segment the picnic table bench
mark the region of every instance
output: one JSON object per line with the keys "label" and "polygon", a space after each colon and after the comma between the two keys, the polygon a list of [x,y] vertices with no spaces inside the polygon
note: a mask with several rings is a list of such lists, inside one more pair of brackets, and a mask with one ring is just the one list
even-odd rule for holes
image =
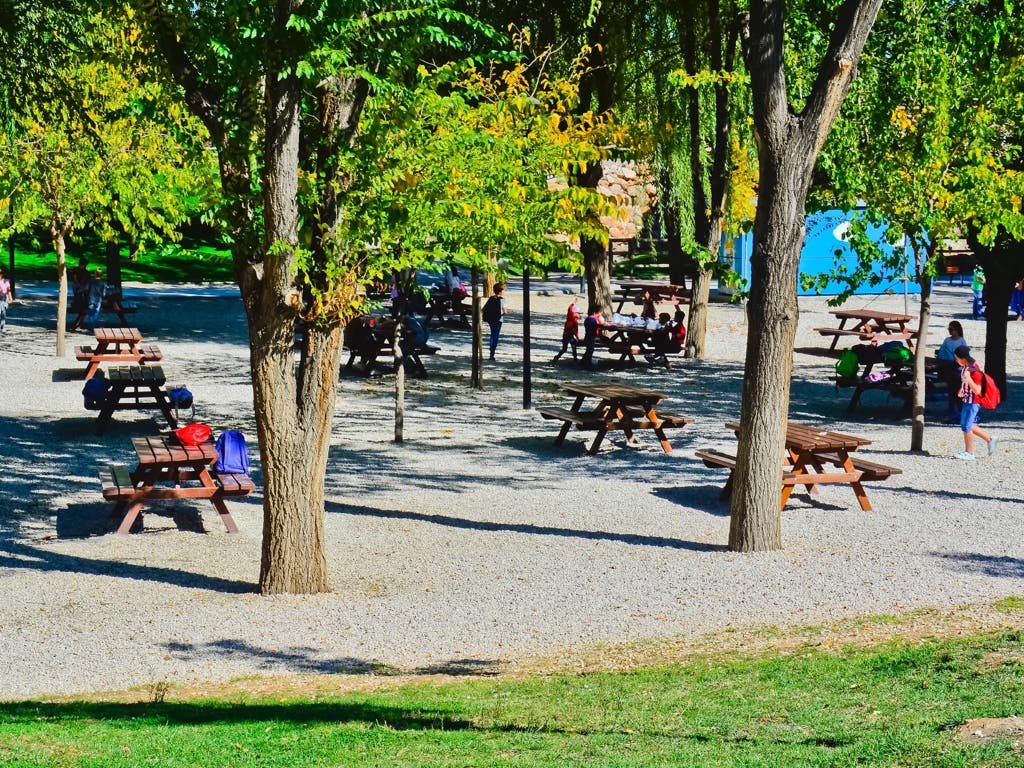
{"label": "picnic table bench", "polygon": [[[847,412],[854,412],[860,403],[863,392],[883,390],[891,398],[895,398],[903,401],[903,408],[909,409],[913,396],[913,374],[912,361],[902,362],[885,362],[887,376],[872,380],[870,376],[875,365],[875,361],[867,361],[863,371],[856,376],[835,376],[836,388],[853,388],[853,392],[847,408]],[[925,383],[927,393],[937,392],[950,386],[947,377],[940,371],[939,362],[934,358],[926,358],[925,365],[926,378]]]}
{"label": "picnic table bench", "polygon": [[121,328],[97,328],[93,331],[97,344],[93,346],[75,346],[74,350],[76,359],[88,363],[85,376],[86,381],[93,377],[102,362],[113,362],[143,364],[162,361],[162,353],[156,344],[143,345],[141,332],[137,328],[123,327]]}
{"label": "picnic table bench", "polygon": [[[814,328],[821,336],[833,336],[829,349],[834,350],[840,337],[855,336],[861,340],[880,343],[892,341],[905,341],[912,351],[919,332],[906,326],[913,318],[909,315],[886,312],[868,309],[835,310],[830,313],[840,319],[838,328]],[[855,321],[853,327],[847,328],[846,323],[851,320]]]}
{"label": "picnic table bench", "polygon": [[[785,439],[785,452],[780,469],[780,508],[784,508],[794,488],[802,484],[813,494],[819,484],[850,484],[863,511],[869,511],[873,508],[861,483],[886,479],[892,475],[902,473],[901,469],[850,455],[862,446],[871,444],[871,440],[793,422],[788,422]],[[695,453],[707,467],[728,468],[729,474],[721,495],[725,499],[731,494],[738,457],[715,450],[700,450]],[[739,435],[740,424],[728,422],[727,427]]]}
{"label": "picnic table bench", "polygon": [[[637,443],[634,431],[650,429],[654,431],[664,451],[670,453],[671,447],[664,429],[683,427],[693,422],[692,418],[677,414],[657,411],[656,407],[665,399],[665,394],[623,385],[586,382],[571,382],[563,384],[562,389],[576,398],[570,408],[544,406],[537,409],[544,418],[563,422],[554,445],[561,445],[574,425],[578,430],[589,430],[598,432],[588,451],[590,455],[596,455],[605,436],[609,432],[621,430],[631,444]],[[598,399],[597,405],[589,409],[583,410],[583,403],[588,397]]]}
{"label": "picnic table bench", "polygon": [[[352,321],[345,328],[344,347],[349,350],[350,356],[345,368],[349,371],[355,371],[367,376],[376,368],[394,371],[393,353],[394,337],[396,322],[389,318],[380,319],[368,316],[363,316]],[[424,343],[418,343],[403,334],[401,345],[403,363],[409,374],[418,378],[427,378],[427,371],[421,359],[421,355],[433,355],[440,351],[439,347]],[[391,358],[386,364],[380,358]]]}
{"label": "picnic table bench", "polygon": [[646,292],[655,304],[668,302],[690,304],[690,292],[685,285],[677,285],[651,280],[616,280],[617,286],[612,292],[612,299],[619,302],[615,311],[620,313],[626,304],[643,305]]}
{"label": "picnic table bench", "polygon": [[181,443],[174,436],[136,437],[131,440],[139,461],[133,472],[124,465],[102,465],[99,470],[103,498],[114,503],[113,514],[122,517],[116,533],[128,535],[144,504],[156,500],[179,499],[208,499],[216,510],[229,533],[239,533],[238,528],[224,502],[225,498],[243,496],[255,491],[255,483],[244,473],[218,473],[211,467],[219,458],[214,444],[208,441],[197,446],[188,446]]}
{"label": "picnic table bench", "polygon": [[619,356],[617,365],[637,365],[636,355],[642,355],[652,362],[662,362],[667,369],[671,367],[668,355],[681,354],[683,350],[681,344],[678,349],[668,348],[658,348],[657,341],[659,334],[667,334],[666,328],[649,329],[645,326],[638,326],[610,323],[606,323],[599,326],[598,344]]}
{"label": "picnic table bench", "polygon": [[450,290],[438,288],[431,291],[426,310],[424,324],[429,327],[433,319],[437,319],[441,325],[450,324],[469,326],[472,312],[471,299],[464,294],[453,295]]}
{"label": "picnic table bench", "polygon": [[176,428],[177,421],[164,388],[166,380],[162,367],[157,365],[144,367],[135,365],[113,367],[108,370],[106,376],[109,386],[104,396],[93,398],[86,397],[84,403],[86,410],[98,410],[96,434],[102,434],[110,422],[115,411],[128,410],[160,410],[171,428]]}
{"label": "picnic table bench", "polygon": [[112,314],[116,315],[122,325],[127,326],[129,322],[126,315],[137,313],[138,305],[133,302],[123,302],[120,291],[108,291],[103,298],[101,306],[101,314]]}

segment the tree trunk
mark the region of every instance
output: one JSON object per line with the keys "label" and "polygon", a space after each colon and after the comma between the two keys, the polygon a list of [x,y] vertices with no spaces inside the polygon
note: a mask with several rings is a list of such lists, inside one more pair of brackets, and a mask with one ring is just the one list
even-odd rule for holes
{"label": "tree trunk", "polygon": [[708,311],[712,273],[710,269],[698,267],[692,283],[690,315],[688,319],[685,348],[685,357],[692,357],[703,360],[706,351],[705,347]]}
{"label": "tree trunk", "polygon": [[393,342],[393,353],[395,377],[395,409],[394,442],[403,443],[404,420],[405,372],[401,343],[404,315],[400,314],[396,320],[396,324]]}
{"label": "tree trunk", "polygon": [[483,389],[483,379],[482,326],[480,285],[480,269],[474,265],[471,269],[472,297],[472,345],[470,386],[474,389]]}
{"label": "tree trunk", "polygon": [[915,348],[913,382],[911,452],[920,452],[924,450],[924,442],[926,399],[925,359],[927,355],[927,331],[931,316],[932,278],[927,269],[927,265],[931,258],[930,252],[924,265],[918,264],[919,283],[921,288],[918,324],[919,333]]}
{"label": "tree trunk", "polygon": [[986,269],[986,324],[984,369],[994,380],[1004,400],[1008,400],[1006,366],[1009,305],[1013,289],[1013,280],[1005,274],[1006,270],[996,268],[993,277],[988,277],[989,273]]}
{"label": "tree trunk", "polygon": [[522,324],[523,334],[523,408],[529,410],[532,406],[532,377],[531,354],[530,325],[530,276],[529,267],[525,266],[523,273],[523,320]]}
{"label": "tree trunk", "polygon": [[66,246],[65,239],[67,232],[66,224],[54,222],[51,227],[51,234],[57,259],[58,287],[56,336],[56,346],[55,355],[61,358],[65,356],[66,349],[67,304],[68,290],[68,282],[66,264]]}
{"label": "tree trunk", "polygon": [[260,588],[264,594],[325,592],[329,589],[324,544],[324,481],[335,404],[341,341],[340,322],[311,323],[305,341],[304,368],[296,372],[293,349],[295,323],[302,296],[295,284],[294,265],[298,236],[298,184],[301,86],[297,78],[270,72],[266,78],[266,126],[263,180],[265,232],[262,279],[249,286],[247,298],[255,413],[264,478],[264,520]]}
{"label": "tree trunk", "polygon": [[746,66],[750,73],[760,172],[758,205],[754,224],[749,319],[739,447],[732,499],[729,548],[738,552],[781,548],[781,461],[783,454],[798,313],[796,290],[800,252],[805,234],[805,200],[815,162],[855,72],[856,63],[882,0],[847,0],[839,10],[829,45],[803,110],[793,109],[788,101],[783,55],[785,7],[782,0],[752,0]]}
{"label": "tree trunk", "polygon": [[12,235],[8,239],[9,253],[9,266],[7,275],[10,285],[10,298],[12,301],[16,299],[16,285],[15,262],[15,251],[14,236]]}
{"label": "tree trunk", "polygon": [[116,286],[118,290],[121,290],[122,283],[121,268],[121,244],[119,234],[115,232],[113,240],[107,241],[105,245],[105,252],[106,280],[107,284]]}

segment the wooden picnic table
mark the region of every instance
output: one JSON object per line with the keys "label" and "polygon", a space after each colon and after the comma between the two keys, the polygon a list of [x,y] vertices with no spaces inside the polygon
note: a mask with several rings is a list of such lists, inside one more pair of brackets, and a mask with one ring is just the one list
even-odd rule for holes
{"label": "wooden picnic table", "polygon": [[[345,367],[347,371],[356,371],[364,375],[370,375],[375,368],[394,371],[393,351],[396,322],[391,318],[377,318],[366,315],[355,319],[346,326],[343,345],[351,354]],[[407,324],[403,329],[403,336],[400,344],[405,370],[412,376],[418,378],[427,378],[427,372],[420,355],[434,355],[441,349],[427,343],[417,344],[414,339],[407,335],[409,328]],[[379,358],[385,358],[386,362],[382,362]]]}
{"label": "wooden picnic table", "polygon": [[88,363],[85,376],[86,380],[92,378],[102,362],[113,362],[142,364],[162,361],[162,353],[157,345],[142,345],[142,335],[138,328],[126,327],[117,328],[97,328],[93,331],[96,342],[96,346],[75,346],[76,359]]}
{"label": "wooden picnic table", "polygon": [[131,440],[139,461],[133,472],[123,465],[106,465],[99,468],[104,499],[115,502],[114,515],[122,515],[117,534],[128,534],[143,505],[154,500],[177,499],[208,499],[216,510],[229,533],[239,533],[238,528],[224,502],[224,497],[245,495],[255,490],[255,485],[246,474],[216,473],[211,467],[219,458],[214,444],[208,441],[196,446],[186,446],[172,436],[136,437]]}
{"label": "wooden picnic table", "polygon": [[[795,486],[803,485],[813,494],[819,484],[845,483],[852,487],[862,509],[869,512],[872,508],[862,482],[887,479],[890,475],[902,473],[900,469],[850,455],[872,441],[867,439],[790,421],[787,426],[782,467],[780,508],[784,508]],[[706,466],[725,467],[731,471],[721,495],[726,498],[731,493],[736,465],[736,457],[716,451],[697,451],[697,456],[703,460]],[[726,427],[733,430],[739,437],[740,423],[727,423]]]}
{"label": "wooden picnic table", "polygon": [[[656,349],[655,340],[657,334],[665,334],[666,330],[662,328],[654,329],[649,329],[645,326],[634,326],[625,324],[605,323],[598,328],[600,334],[598,338],[599,343],[610,351],[619,355],[618,365],[637,364],[636,355],[650,356],[667,354]],[[665,356],[665,366],[669,367],[667,356]]]}
{"label": "wooden picnic table", "polygon": [[[594,430],[598,433],[588,451],[592,456],[597,453],[606,434],[611,431],[622,430],[630,443],[636,443],[635,431],[649,429],[654,431],[666,453],[671,453],[671,446],[665,433],[666,428],[682,427],[693,422],[692,418],[655,410],[666,396],[658,392],[619,384],[592,382],[569,382],[562,385],[562,389],[575,398],[571,408],[541,407],[537,409],[544,418],[558,420],[563,423],[554,445],[561,445],[574,424],[579,430]],[[597,399],[598,404],[584,411],[583,406],[587,398]]]}
{"label": "wooden picnic table", "polygon": [[627,302],[637,305],[643,305],[645,292],[649,293],[655,304],[668,302],[690,304],[690,292],[685,285],[677,285],[651,280],[620,280],[616,282],[618,286],[613,292],[612,298],[618,300],[618,306],[615,311],[620,313]]}
{"label": "wooden picnic table", "polygon": [[106,374],[109,387],[104,397],[95,399],[86,398],[85,407],[90,410],[98,410],[97,425],[97,434],[102,434],[111,420],[115,410],[140,410],[157,409],[162,412],[168,424],[173,430],[178,424],[164,389],[166,378],[161,366],[145,366],[131,365],[111,367]]}
{"label": "wooden picnic table", "polygon": [[[909,315],[881,311],[866,308],[851,310],[835,310],[830,313],[840,319],[838,328],[815,328],[823,336],[833,336],[829,349],[834,350],[840,337],[845,336],[856,336],[861,340],[873,343],[884,343],[890,341],[906,341],[912,351],[919,331],[906,327],[914,319]],[[855,321],[852,327],[846,328],[847,323],[851,320]]]}

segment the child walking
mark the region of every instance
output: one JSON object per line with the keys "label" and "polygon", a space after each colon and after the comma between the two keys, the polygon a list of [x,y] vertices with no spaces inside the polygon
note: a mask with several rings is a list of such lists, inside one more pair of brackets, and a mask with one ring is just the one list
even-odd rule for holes
{"label": "child walking", "polygon": [[579,339],[579,315],[583,312],[577,309],[573,301],[569,306],[563,328],[562,346],[559,352],[554,356],[553,361],[557,361],[568,349],[571,346],[574,361],[578,359],[577,355]]}
{"label": "child walking", "polygon": [[5,332],[6,328],[6,323],[7,313],[10,297],[10,283],[3,275],[3,270],[0,268],[0,332]]}
{"label": "child walking", "polygon": [[974,437],[977,436],[987,443],[989,457],[994,453],[998,438],[994,433],[988,433],[975,423],[980,407],[975,398],[981,394],[983,377],[981,369],[971,355],[969,347],[961,346],[955,350],[955,359],[960,368],[961,383],[960,396],[964,404],[961,411],[960,423],[964,438],[965,450],[957,454],[956,458],[963,460],[975,460],[974,447]]}

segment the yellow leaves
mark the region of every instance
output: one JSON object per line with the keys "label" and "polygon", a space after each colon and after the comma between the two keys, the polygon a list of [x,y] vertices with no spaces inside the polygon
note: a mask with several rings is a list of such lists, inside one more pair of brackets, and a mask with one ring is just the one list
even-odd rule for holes
{"label": "yellow leaves", "polygon": [[1022,200],[1021,196],[1013,193],[1010,197],[1010,201],[1012,209],[1014,214],[1020,213]]}
{"label": "yellow leaves", "polygon": [[916,124],[904,106],[900,105],[894,109],[890,117],[890,121],[900,130],[904,132],[916,132]]}

